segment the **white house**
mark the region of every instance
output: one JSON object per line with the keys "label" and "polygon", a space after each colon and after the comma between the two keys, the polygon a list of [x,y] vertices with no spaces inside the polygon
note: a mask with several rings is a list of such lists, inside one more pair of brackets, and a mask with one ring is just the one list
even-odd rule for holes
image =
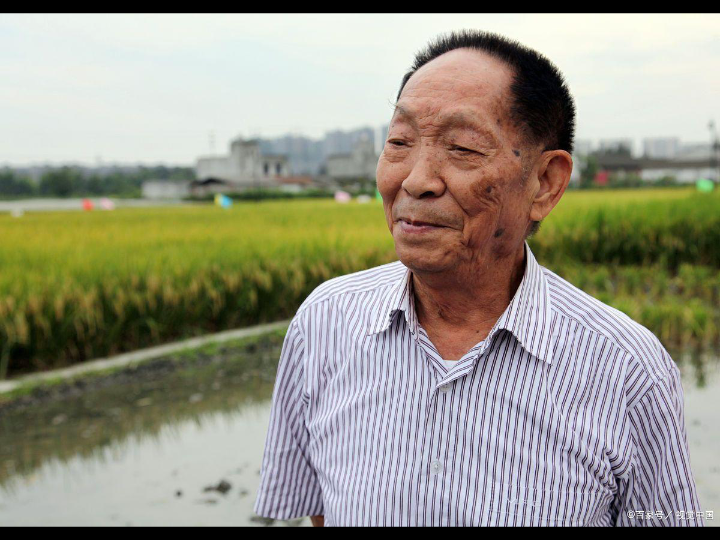
{"label": "white house", "polygon": [[287,157],[282,155],[266,155],[261,152],[259,142],[255,140],[245,140],[238,138],[231,142],[229,156],[207,156],[198,158],[196,165],[196,178],[200,181],[211,179],[221,180],[237,187],[252,187],[273,186],[277,185],[274,179],[291,176]]}
{"label": "white house", "polygon": [[178,199],[190,195],[190,181],[153,180],[143,181],[141,188],[142,190],[142,197],[149,199]]}
{"label": "white house", "polygon": [[363,137],[355,143],[351,153],[345,154],[335,154],[328,156],[326,163],[327,171],[327,175],[335,179],[341,180],[362,178],[373,179],[375,178],[378,160],[378,156],[375,152],[373,141],[366,137]]}

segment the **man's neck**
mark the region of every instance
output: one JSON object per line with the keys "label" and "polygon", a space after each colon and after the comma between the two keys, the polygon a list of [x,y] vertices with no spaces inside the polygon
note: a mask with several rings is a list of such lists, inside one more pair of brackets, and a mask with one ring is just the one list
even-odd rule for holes
{"label": "man's neck", "polygon": [[421,325],[427,330],[431,328],[437,331],[467,332],[487,334],[509,304],[523,279],[526,265],[524,243],[516,253],[508,258],[479,261],[472,267],[459,268],[451,274],[443,273],[419,274],[414,271],[412,275],[416,314]]}

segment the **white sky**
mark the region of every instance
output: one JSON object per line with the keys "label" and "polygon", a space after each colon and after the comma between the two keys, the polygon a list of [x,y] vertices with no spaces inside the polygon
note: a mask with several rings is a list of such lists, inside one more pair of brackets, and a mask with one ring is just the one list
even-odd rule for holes
{"label": "white sky", "polygon": [[720,121],[720,15],[468,14],[393,15],[389,14],[227,15],[112,15],[30,15],[0,14],[0,164],[71,161],[92,164],[101,156],[102,162],[192,164],[198,155],[209,153],[209,131],[215,131],[216,151],[225,152],[229,140],[238,134],[272,136],[293,132],[320,138],[326,131],[387,123],[398,86],[416,51],[438,33],[466,27],[498,32],[536,49],[550,58],[565,75],[578,107],[578,139],[632,137],[639,148],[643,136],[679,136],[683,142],[708,142],[708,120]]}

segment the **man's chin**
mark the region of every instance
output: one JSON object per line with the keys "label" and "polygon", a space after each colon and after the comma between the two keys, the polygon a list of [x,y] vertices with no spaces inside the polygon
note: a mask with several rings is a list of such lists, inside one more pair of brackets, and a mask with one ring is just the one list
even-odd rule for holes
{"label": "man's chin", "polygon": [[415,272],[426,273],[433,273],[442,272],[453,267],[452,261],[448,260],[447,255],[443,256],[441,254],[435,253],[433,249],[424,249],[417,247],[412,248],[401,246],[396,245],[396,254],[403,265]]}

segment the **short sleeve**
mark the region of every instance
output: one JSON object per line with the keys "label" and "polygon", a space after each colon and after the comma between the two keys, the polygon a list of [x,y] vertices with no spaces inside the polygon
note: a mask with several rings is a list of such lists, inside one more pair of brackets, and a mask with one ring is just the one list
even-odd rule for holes
{"label": "short sleeve", "polygon": [[261,480],[254,510],[260,516],[278,519],[290,519],[305,516],[323,514],[322,494],[313,468],[308,457],[308,445],[309,437],[305,419],[307,400],[304,394],[304,369],[305,343],[296,316],[290,326],[284,340],[273,393],[271,412],[261,471]]}
{"label": "short sleeve", "polygon": [[617,494],[613,507],[613,513],[618,526],[703,526],[703,519],[695,516],[700,508],[690,463],[684,419],[683,395],[679,370],[664,351],[669,371],[667,376],[657,381],[634,405],[628,412],[629,427],[632,444],[632,459],[627,475],[619,481]]}

